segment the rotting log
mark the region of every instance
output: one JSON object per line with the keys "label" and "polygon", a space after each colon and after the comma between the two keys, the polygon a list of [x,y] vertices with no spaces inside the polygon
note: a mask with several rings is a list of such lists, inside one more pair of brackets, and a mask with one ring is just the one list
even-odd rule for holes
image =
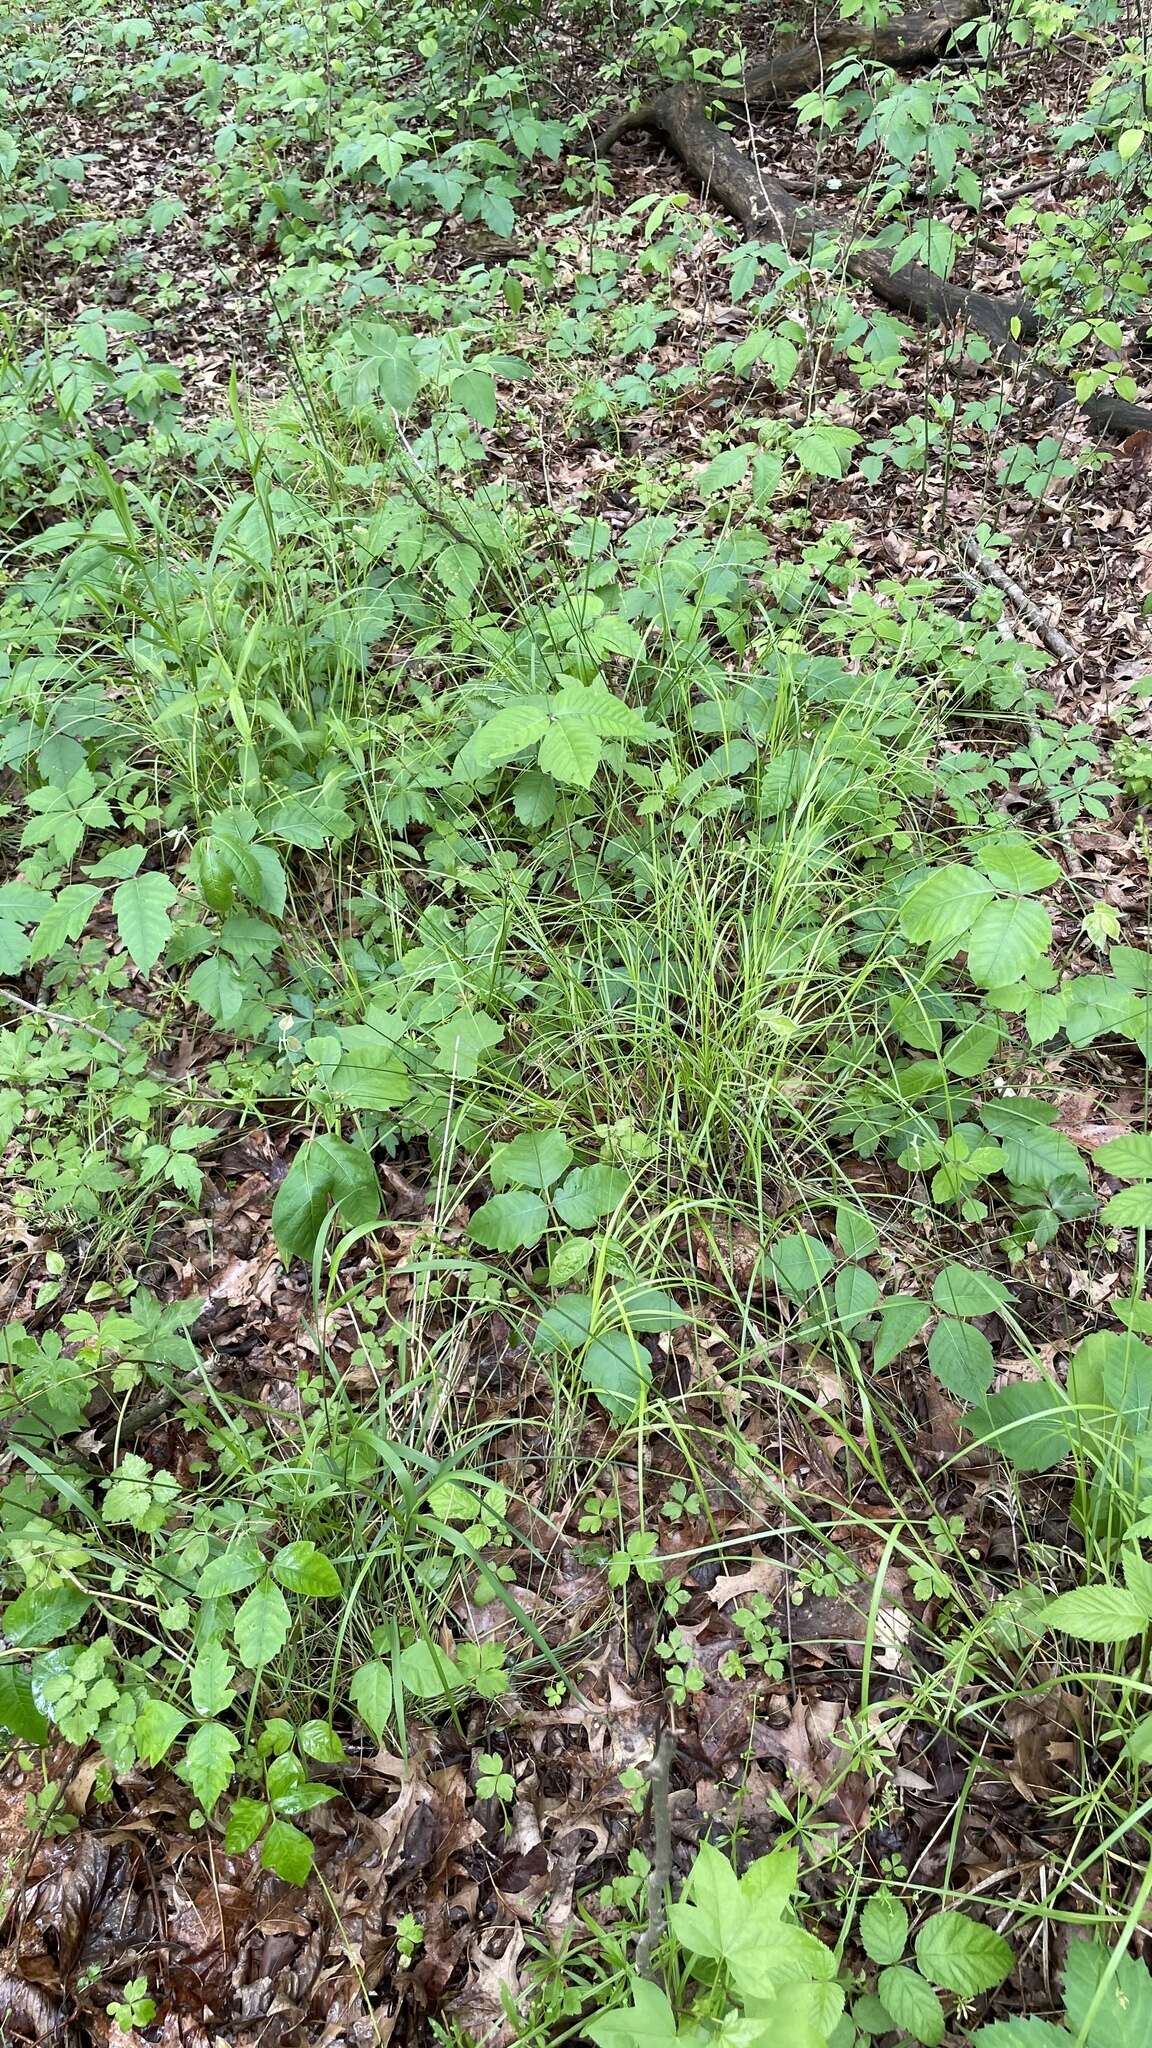
{"label": "rotting log", "polygon": [[[1152,408],[1101,392],[1078,402],[1074,390],[1029,364],[1023,344],[1039,339],[1042,323],[1024,298],[1005,298],[954,285],[919,263],[894,266],[888,251],[874,243],[856,240],[835,217],[800,201],[782,182],[766,173],[708,113],[708,104],[719,96],[694,84],[676,84],[608,124],[593,145],[600,156],[625,134],[647,132],[664,141],[700,185],[708,199],[730,213],[751,240],[778,242],[794,255],[805,255],[820,243],[839,245],[846,272],[893,308],[923,321],[970,328],[988,340],[1001,360],[1020,368],[1027,383],[1042,391],[1051,407],[1075,406],[1097,433],[1123,438],[1132,433],[1152,431]],[[940,8],[898,18],[870,37],[858,29],[851,47],[900,52],[886,60],[910,63],[938,56],[956,27],[985,11],[982,0],[944,0]],[[752,101],[749,83],[759,77],[761,101],[766,77],[772,73],[774,98],[790,59],[810,69],[815,50],[824,64],[832,38],[840,55],[849,25],[837,25],[799,52],[748,73],[743,89],[733,88],[721,97]]]}

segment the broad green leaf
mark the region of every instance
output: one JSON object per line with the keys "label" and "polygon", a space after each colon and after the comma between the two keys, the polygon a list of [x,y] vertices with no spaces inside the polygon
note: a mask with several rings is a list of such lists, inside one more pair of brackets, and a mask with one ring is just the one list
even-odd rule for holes
{"label": "broad green leaf", "polygon": [[722,451],[709,462],[695,479],[696,488],[702,498],[709,499],[732,489],[743,481],[753,451],[753,444],[745,443]]}
{"label": "broad green leaf", "polygon": [[[1101,1941],[1073,1940],[1068,1947],[1064,1978],[1064,1998],[1069,2027],[1077,2038],[1087,2030],[1089,2012],[1093,2013],[1091,2028],[1087,2035],[1087,2048],[1147,2048],[1152,2038],[1152,1978],[1144,1961],[1130,1954],[1117,1957]],[[1095,2000],[1106,1972],[1110,1978],[1098,2006]]]}
{"label": "broad green leaf", "polygon": [[943,2009],[936,1994],[918,1972],[898,1963],[881,1971],[877,1981],[878,1994],[897,2028],[902,2029],[925,2048],[938,2048],[945,2036],[945,2019]]}
{"label": "broad green leaf", "polygon": [[840,1322],[849,1329],[872,1313],[880,1298],[880,1284],[866,1268],[852,1265],[844,1268],[837,1273],[834,1285],[835,1313]]}
{"label": "broad green leaf", "polygon": [[1042,853],[1026,839],[1018,836],[1007,840],[981,845],[974,855],[976,863],[998,888],[1007,892],[1028,894],[1059,882],[1062,872],[1059,863]]}
{"label": "broad green leaf", "polygon": [[691,1954],[712,1960],[724,1958],[728,1940],[742,1913],[740,1882],[728,1858],[711,1843],[702,1842],[696,1854],[682,1900],[672,1905],[669,1911],[669,1923],[678,1940]]}
{"label": "broad green leaf", "polygon": [[459,1679],[459,1671],[455,1663],[432,1643],[423,1639],[419,1639],[406,1646],[399,1657],[399,1673],[405,1691],[422,1700],[438,1699],[450,1692]]}
{"label": "broad green leaf", "polygon": [[410,337],[382,324],[374,324],[365,358],[365,369],[369,371],[374,388],[386,405],[403,415],[410,409],[419,393],[424,379],[415,357]]}
{"label": "broad green leaf", "polygon": [[973,2048],[1072,2048],[1072,2038],[1064,2028],[1042,2019],[1015,2016],[1006,2020],[992,2022],[981,2027],[972,2037]]}
{"label": "broad green leaf", "polygon": [[862,1909],[859,1924],[860,1938],[865,1951],[872,1961],[884,1965],[894,1964],[902,1958],[908,1938],[909,1924],[906,1908],[885,1888],[873,1896]]}
{"label": "broad green leaf", "polygon": [[548,1271],[548,1283],[551,1288],[559,1289],[570,1285],[588,1270],[596,1251],[596,1239],[585,1236],[573,1236],[563,1240],[551,1252]]}
{"label": "broad green leaf", "polygon": [[836,1211],[834,1233],[843,1252],[850,1259],[857,1260],[867,1258],[878,1249],[880,1240],[878,1232],[870,1217],[861,1210],[844,1206]]}
{"label": "broad green leaf", "polygon": [[556,1210],[563,1220],[574,1230],[585,1230],[614,1211],[629,1194],[632,1184],[631,1177],[624,1169],[605,1164],[596,1164],[574,1169],[554,1197]]}
{"label": "broad green leaf", "polygon": [[978,1317],[999,1311],[1012,1303],[1013,1295],[994,1275],[955,1262],[943,1268],[937,1276],[932,1289],[932,1298],[935,1306],[945,1313],[957,1317]]}
{"label": "broad green leaf", "polygon": [[1001,1040],[1000,1028],[994,1023],[976,1023],[966,1028],[948,1043],[942,1054],[943,1065],[949,1073],[963,1079],[973,1078],[985,1072],[998,1050]]}
{"label": "broad green leaf", "polygon": [[1152,1184],[1138,1183],[1120,1190],[1111,1197],[1100,1212],[1102,1221],[1117,1227],[1146,1228],[1152,1225]]}
{"label": "broad green leaf", "polygon": [[932,1982],[966,2001],[1002,1983],[1014,1966],[1014,1954],[1007,1941],[994,1930],[958,1911],[945,1911],[933,1915],[919,1928],[915,1943],[916,1961],[922,1973]]}
{"label": "broad green leaf", "polygon": [[532,1349],[542,1355],[571,1354],[582,1349],[591,1334],[595,1310],[591,1296],[574,1293],[562,1296],[551,1304],[539,1321],[533,1340]]}
{"label": "broad green leaf", "polygon": [[301,1539],[281,1547],[273,1557],[271,1571],[282,1585],[300,1595],[316,1598],[332,1598],[340,1596],[343,1589],[340,1574],[334,1563],[311,1540]]}
{"label": "broad green leaf", "polygon": [[469,367],[458,373],[451,382],[451,398],[453,403],[462,407],[480,426],[488,428],[495,426],[497,417],[497,397],[495,381],[490,372]]}
{"label": "broad green leaf", "polygon": [[4,1609],[3,1630],[9,1646],[29,1649],[45,1647],[73,1634],[91,1604],[89,1595],[69,1586],[62,1585],[53,1587],[28,1587]]}
{"label": "broad green leaf", "polygon": [[[0,1663],[0,1726],[22,1742],[37,1746],[43,1745],[49,1737],[49,1723],[37,1705],[33,1695],[31,1673],[25,1664],[6,1659]],[[182,1726],[184,1717],[179,1717]]]}
{"label": "broad green leaf", "polygon": [[437,554],[435,565],[437,577],[448,594],[470,594],[478,588],[484,573],[483,557],[476,548],[466,543],[451,541]]}
{"label": "broad green leaf", "polygon": [[630,1331],[642,1334],[659,1334],[681,1327],[688,1319],[685,1311],[673,1297],[662,1289],[633,1284],[617,1286],[614,1296],[623,1322]]}
{"label": "broad green leaf", "polygon": [[1125,1588],[1102,1584],[1093,1584],[1076,1588],[1049,1601],[1042,1612],[1047,1627],[1058,1629],[1079,1641],[1095,1643],[1118,1643],[1127,1641],[1146,1630],[1150,1617],[1146,1604]]}
{"label": "broad green leaf", "polygon": [[240,1608],[233,1625],[233,1636],[242,1661],[251,1670],[260,1669],[278,1655],[287,1638],[291,1622],[291,1615],[281,1590],[270,1578],[255,1585]]}
{"label": "broad green leaf", "polygon": [[364,1024],[341,1027],[338,1033],[340,1052],[339,1062],[329,1085],[336,1100],[354,1109],[384,1112],[408,1103],[413,1093],[413,1084],[400,1050],[371,1025]]}
{"label": "broad green leaf", "polygon": [[187,1724],[187,1717],[167,1701],[157,1698],[148,1699],[137,1716],[134,1731],[134,1739],[139,1756],[151,1767],[159,1765]]}
{"label": "broad green leaf", "polygon": [[239,1739],[232,1730],[217,1722],[207,1722],[197,1729],[188,1742],[183,1760],[177,1768],[177,1774],[189,1784],[198,1803],[209,1817],[232,1777],[234,1762],[240,1747]]}
{"label": "broad green leaf", "polygon": [[768,1252],[766,1263],[780,1290],[795,1303],[802,1304],[830,1273],[835,1262],[832,1252],[823,1241],[803,1232],[796,1232],[778,1239]]}
{"label": "broad green leaf", "polygon": [[548,729],[541,743],[538,756],[538,768],[562,783],[585,789],[590,787],[602,754],[602,741],[599,733],[589,721],[577,717],[557,716],[549,721]]}
{"label": "broad green leaf", "polygon": [[941,1317],[929,1341],[927,1349],[929,1363],[938,1380],[953,1396],[970,1403],[978,1403],[987,1392],[994,1375],[995,1363],[990,1344],[982,1332],[968,1324],[949,1317]]}
{"label": "broad green leaf", "polygon": [[254,1844],[269,1817],[269,1810],[265,1801],[249,1797],[239,1797],[232,1802],[225,1830],[224,1841],[225,1853],[231,1855],[243,1854]]}
{"label": "broad green leaf", "polygon": [[312,1868],[314,1853],[312,1842],[307,1835],[286,1820],[274,1819],[262,1843],[260,1865],[288,1882],[300,1886],[306,1883]]}
{"label": "broad green leaf", "polygon": [[288,1264],[293,1257],[310,1258],[329,1206],[338,1208],[340,1222],[350,1230],[375,1221],[381,1211],[381,1196],[375,1168],[369,1153],[364,1148],[325,1134],[308,1140],[302,1145],[272,1205],[272,1225],[280,1255]]}
{"label": "broad green leaf", "polygon": [[1063,1391],[1050,1381],[1018,1381],[986,1397],[982,1405],[965,1422],[977,1440],[991,1444],[1019,1471],[1033,1472],[1050,1470],[1070,1452],[1069,1403]]}
{"label": "broad green leaf", "polygon": [[491,1251],[507,1253],[535,1247],[549,1226],[549,1211],[540,1196],[521,1187],[496,1195],[474,1212],[469,1223],[469,1234],[474,1242]]}
{"label": "broad green leaf", "polygon": [[1128,1330],[1141,1337],[1152,1336],[1152,1299],[1145,1298],[1138,1301],[1116,1301],[1111,1305],[1114,1315]]}
{"label": "broad green leaf", "polygon": [[580,2030],[599,2048],[674,2048],[680,2038],[676,2019],[666,1993],[655,1984],[637,1975],[631,1982],[632,2003],[583,2021]]}
{"label": "broad green leaf", "polygon": [[330,1764],[339,1764],[346,1761],[346,1750],[340,1737],[329,1722],[312,1718],[301,1727],[298,1738],[301,1751],[306,1756],[321,1763]]}
{"label": "broad green leaf", "polygon": [[438,1049],[435,1065],[439,1071],[450,1074],[459,1082],[476,1078],[480,1057],[504,1038],[506,1026],[484,1013],[465,1007],[430,1034]]}
{"label": "broad green leaf", "polygon": [[1046,1190],[1063,1181],[1074,1182],[1087,1189],[1090,1184],[1087,1168],[1074,1144],[1062,1133],[1049,1127],[1056,1113],[1054,1105],[1020,1097],[985,1100],[979,1117],[986,1129],[1003,1141],[1003,1171],[1013,1186]]}
{"label": "broad green leaf", "polygon": [[264,1571],[264,1560],[255,1546],[237,1544],[210,1560],[199,1575],[196,1586],[197,1596],[202,1599],[216,1598],[247,1589]]}
{"label": "broad green leaf", "polygon": [[997,900],[982,911],[970,931],[967,944],[969,974],[979,986],[1000,989],[1021,980],[1051,942],[1051,920],[1044,906],[1028,898]]}
{"label": "broad green leaf", "polygon": [[581,1360],[582,1376],[612,1415],[622,1419],[632,1414],[643,1391],[651,1381],[651,1363],[647,1354],[628,1332],[621,1330],[602,1332],[589,1342]]}
{"label": "broad green leaf", "polygon": [[539,830],[551,820],[555,813],[557,802],[557,792],[554,780],[537,769],[529,769],[518,775],[511,791],[513,808],[519,821],[530,829]]}
{"label": "broad green leaf", "polygon": [[957,945],[995,895],[991,883],[973,868],[957,865],[951,865],[936,870],[910,892],[901,909],[900,920],[902,931],[913,942],[941,947]]}
{"label": "broad green leaf", "polygon": [[157,871],[150,871],[122,881],[112,895],[112,908],[120,938],[134,964],[145,974],[150,972],[166,947],[171,929],[169,913],[178,896],[178,891],[165,875]]}
{"label": "broad green leaf", "polygon": [[377,1659],[360,1667],[351,1680],[349,1694],[353,1707],[378,1742],[382,1741],[391,1719],[393,1696],[392,1674],[388,1665]]}
{"label": "broad green leaf", "polygon": [[872,1362],[874,1370],[881,1371],[906,1350],[923,1328],[932,1312],[929,1304],[914,1297],[895,1296],[885,1302],[880,1312],[878,1331],[873,1343]]}
{"label": "broad green leaf", "polygon": [[454,780],[474,781],[482,778],[540,741],[548,730],[549,720],[547,712],[538,701],[525,700],[504,708],[482,724],[457,756],[453,771]]}
{"label": "broad green leaf", "polygon": [[191,1666],[189,1681],[192,1703],[197,1713],[208,1718],[216,1718],[226,1713],[234,1702],[236,1696],[232,1685],[234,1666],[222,1642],[210,1639],[202,1644]]}
{"label": "broad green leaf", "polygon": [[541,1190],[546,1189],[561,1178],[573,1161],[573,1148],[561,1129],[525,1133],[508,1143],[498,1146],[491,1155],[488,1170],[493,1187],[498,1190],[512,1186]]}
{"label": "broad green leaf", "polygon": [[1096,1166],[1117,1178],[1134,1181],[1152,1179],[1152,1133],[1132,1133],[1109,1141],[1093,1150],[1093,1160]]}

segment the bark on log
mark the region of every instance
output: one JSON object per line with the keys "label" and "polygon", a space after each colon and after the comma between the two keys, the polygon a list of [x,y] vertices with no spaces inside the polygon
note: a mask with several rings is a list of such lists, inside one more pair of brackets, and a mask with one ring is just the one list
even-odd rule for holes
{"label": "bark on log", "polygon": [[777,180],[767,176],[707,114],[705,99],[694,85],[674,85],[605,131],[598,146],[600,153],[623,132],[646,130],[665,141],[702,186],[706,195],[739,222],[749,239],[777,240],[796,256],[808,253],[817,242],[841,245],[846,271],[896,309],[925,321],[972,327],[990,341],[1001,359],[1024,367],[1026,378],[1043,388],[1052,407],[1076,404],[1096,432],[1121,437],[1136,431],[1152,431],[1152,409],[1102,393],[1079,403],[1072,389],[1030,368],[1019,342],[1037,339],[1040,329],[1036,314],[1024,299],[1003,299],[950,284],[919,263],[894,267],[888,252],[874,244],[844,241],[844,229],[833,217],[802,203]]}

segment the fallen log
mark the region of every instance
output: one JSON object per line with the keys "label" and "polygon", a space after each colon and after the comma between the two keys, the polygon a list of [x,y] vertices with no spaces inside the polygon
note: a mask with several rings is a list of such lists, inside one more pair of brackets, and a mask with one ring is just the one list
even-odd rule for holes
{"label": "fallen log", "polygon": [[[1028,381],[1044,391],[1052,407],[1075,406],[1097,433],[1123,438],[1134,432],[1152,431],[1152,408],[1101,392],[1080,402],[1071,388],[1030,365],[1021,344],[1038,339],[1042,323],[1024,298],[1002,298],[952,284],[920,263],[894,266],[887,250],[875,244],[845,238],[845,229],[834,217],[800,201],[779,179],[767,175],[708,114],[709,94],[694,84],[675,84],[607,126],[594,146],[601,156],[625,133],[646,132],[657,136],[670,147],[710,199],[737,220],[750,240],[778,241],[793,255],[805,255],[816,245],[832,243],[841,247],[845,271],[891,306],[922,321],[969,327],[984,336],[1004,362],[1021,367]],[[984,11],[976,0],[943,0],[943,6],[926,14],[900,17],[876,36],[897,37],[902,51],[937,55],[957,25]],[[827,30],[804,54],[829,47]]]}

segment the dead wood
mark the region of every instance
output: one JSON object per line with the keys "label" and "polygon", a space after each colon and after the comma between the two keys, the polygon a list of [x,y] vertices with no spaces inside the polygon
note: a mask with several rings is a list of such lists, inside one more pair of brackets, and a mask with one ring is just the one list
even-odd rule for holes
{"label": "dead wood", "polygon": [[[1044,390],[1052,406],[1075,405],[1098,433],[1123,437],[1136,431],[1152,431],[1152,409],[1103,393],[1078,402],[1072,389],[1029,367],[1020,343],[1036,339],[1041,329],[1036,313],[1025,300],[996,297],[949,283],[920,263],[894,266],[888,251],[874,244],[845,239],[845,227],[833,217],[798,200],[780,180],[767,175],[708,114],[705,98],[695,85],[676,84],[605,130],[597,147],[601,152],[623,133],[645,131],[665,141],[711,199],[740,223],[749,239],[778,242],[798,256],[821,244],[841,244],[846,271],[888,304],[921,320],[971,328],[989,340],[1002,360],[1023,366],[1026,379]],[[901,17],[904,23],[937,17]],[[901,22],[889,24],[890,33],[899,30]]]}

